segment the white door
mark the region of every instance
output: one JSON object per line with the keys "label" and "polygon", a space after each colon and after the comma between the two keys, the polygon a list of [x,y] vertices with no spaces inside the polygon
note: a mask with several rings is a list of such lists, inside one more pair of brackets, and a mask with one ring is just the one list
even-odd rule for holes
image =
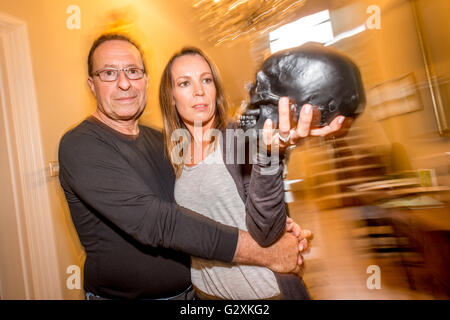
{"label": "white door", "polygon": [[62,299],[61,269],[59,269],[54,225],[43,156],[37,102],[27,27],[26,23],[13,17],[0,13],[0,214],[0,293],[2,299]]}
{"label": "white door", "polygon": [[21,225],[20,216],[20,202],[19,195],[17,191],[17,178],[15,174],[16,159],[14,159],[14,153],[12,149],[15,147],[11,130],[10,116],[7,114],[10,101],[5,88],[6,84],[5,65],[2,42],[0,40],[0,291],[1,299],[23,299],[29,297],[25,269],[26,269],[25,254],[23,248],[23,238],[20,229]]}

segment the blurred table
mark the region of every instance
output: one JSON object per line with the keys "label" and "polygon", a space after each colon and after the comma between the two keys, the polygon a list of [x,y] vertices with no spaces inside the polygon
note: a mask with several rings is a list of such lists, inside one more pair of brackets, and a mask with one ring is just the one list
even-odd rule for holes
{"label": "blurred table", "polygon": [[409,239],[411,244],[422,254],[426,271],[430,277],[433,294],[436,298],[441,298],[446,299],[450,298],[450,206],[446,203],[444,207],[438,208],[414,209],[399,208],[389,209],[388,214],[396,231]]}
{"label": "blurred table", "polygon": [[[362,197],[364,203],[376,204],[380,208],[386,209],[382,215],[395,231],[398,237],[406,237],[411,247],[423,257],[423,272],[430,281],[425,281],[436,298],[450,299],[450,203],[435,200],[434,195],[442,194],[450,191],[448,186],[434,186],[426,187],[418,185],[417,179],[394,179],[392,180],[385,180],[356,185],[353,189],[362,192],[370,192]],[[408,260],[404,254],[404,264],[408,264]]]}

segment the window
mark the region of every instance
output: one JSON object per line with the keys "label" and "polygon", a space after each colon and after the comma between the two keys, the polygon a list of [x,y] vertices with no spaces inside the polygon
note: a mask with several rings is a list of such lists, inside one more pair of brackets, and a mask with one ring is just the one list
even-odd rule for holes
{"label": "window", "polygon": [[302,18],[289,24],[284,25],[275,30],[270,33],[270,47],[271,53],[298,46],[310,41],[323,43],[327,43],[333,40],[334,38],[329,12],[329,11],[325,10]]}

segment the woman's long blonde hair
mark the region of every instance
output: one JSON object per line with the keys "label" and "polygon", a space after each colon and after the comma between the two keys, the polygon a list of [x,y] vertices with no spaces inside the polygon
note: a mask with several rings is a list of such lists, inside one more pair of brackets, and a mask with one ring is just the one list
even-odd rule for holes
{"label": "woman's long blonde hair", "polygon": [[[228,105],[223,89],[223,86],[217,69],[211,61],[200,49],[193,47],[185,47],[172,56],[166,66],[162,74],[159,90],[159,101],[163,119],[164,127],[164,137],[167,154],[177,177],[181,175],[182,169],[184,165],[184,159],[181,164],[180,161],[175,161],[172,152],[179,141],[172,141],[171,137],[173,132],[178,129],[183,129],[188,130],[181,118],[174,103],[173,94],[173,89],[172,66],[175,60],[180,57],[187,55],[198,55],[205,59],[211,70],[216,90],[216,103],[214,124],[212,128],[220,130],[224,128],[226,124]],[[180,155],[183,160],[186,155]],[[185,138],[190,139],[190,137]]]}

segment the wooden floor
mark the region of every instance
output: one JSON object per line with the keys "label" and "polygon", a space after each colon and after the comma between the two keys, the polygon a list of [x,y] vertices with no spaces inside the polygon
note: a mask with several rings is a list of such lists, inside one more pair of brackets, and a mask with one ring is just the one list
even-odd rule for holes
{"label": "wooden floor", "polygon": [[[362,245],[355,235],[355,216],[361,208],[355,207],[342,208],[334,210],[318,210],[311,202],[298,200],[289,204],[290,214],[302,228],[310,229],[314,235],[310,252],[304,255],[303,277],[313,299],[391,299],[433,299],[433,295],[425,290],[411,290],[405,270],[396,255],[381,258],[360,250]],[[381,289],[368,289],[367,280],[373,273],[367,273],[367,267],[377,265],[380,269]]]}

